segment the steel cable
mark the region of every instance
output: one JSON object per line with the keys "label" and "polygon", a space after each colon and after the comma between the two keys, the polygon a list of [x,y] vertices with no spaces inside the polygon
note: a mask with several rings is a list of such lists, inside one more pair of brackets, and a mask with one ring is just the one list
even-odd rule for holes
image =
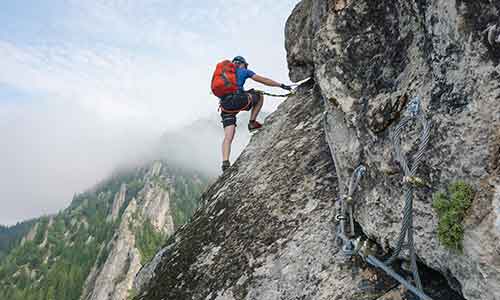
{"label": "steel cable", "polygon": [[[404,199],[405,199],[401,229],[393,255],[385,263],[380,261],[371,255],[365,258],[370,264],[382,269],[405,286],[422,299],[432,299],[423,292],[421,281],[419,276],[413,237],[413,195],[415,184],[423,182],[418,177],[414,177],[421,163],[430,138],[430,130],[431,126],[420,106],[421,104],[420,97],[416,96],[408,103],[407,115],[402,118],[399,123],[391,132],[391,140],[394,148],[395,158],[399,163],[404,173],[403,182]],[[338,223],[337,228],[337,237],[340,241],[342,245],[342,251],[346,257],[351,257],[359,252],[359,241],[352,239],[354,232],[353,209],[353,196],[359,184],[360,179],[365,174],[366,169],[363,165],[359,165],[353,172],[350,178],[348,185],[343,184],[342,174],[337,174],[340,185],[340,196],[337,200],[338,205],[337,214],[335,218]],[[419,121],[421,128],[418,149],[412,158],[411,167],[410,167],[407,159],[401,148],[401,135],[403,131],[414,120]],[[409,250],[411,269],[415,283],[415,287],[405,280],[388,266],[398,257],[404,247]],[[325,112],[323,122],[326,138],[332,154],[336,153],[334,146],[327,131],[327,113]],[[350,235],[347,236],[346,220],[350,219]]]}
{"label": "steel cable", "polygon": [[[413,200],[414,184],[416,171],[421,163],[430,138],[430,123],[427,119],[424,113],[420,108],[421,98],[417,96],[412,99],[409,104],[408,111],[409,115],[404,117],[393,131],[391,137],[396,159],[399,163],[404,173],[404,195],[405,203],[403,211],[403,218],[401,230],[397,242],[394,252],[390,258],[385,262],[390,265],[399,255],[404,246],[408,247],[409,252],[411,268],[417,288],[422,289],[421,281],[418,272],[413,235]],[[411,167],[410,167],[407,159],[401,148],[401,136],[403,129],[415,119],[417,119],[422,127],[419,139],[420,140],[418,148],[412,158]],[[405,240],[408,242],[404,245]]]}

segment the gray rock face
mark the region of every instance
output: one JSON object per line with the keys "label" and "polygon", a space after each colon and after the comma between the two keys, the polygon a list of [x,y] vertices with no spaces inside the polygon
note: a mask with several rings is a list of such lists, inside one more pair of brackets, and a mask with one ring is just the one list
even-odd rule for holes
{"label": "gray rock face", "polygon": [[154,226],[156,230],[170,234],[174,231],[174,225],[171,208],[170,209],[171,202],[170,204],[169,190],[167,189],[159,188],[154,185],[150,185],[149,188],[146,188],[141,192],[140,197],[142,201],[141,211],[143,216],[145,216],[148,221]]}
{"label": "gray rock face", "polygon": [[164,255],[169,249],[169,247],[165,247],[156,253],[153,259],[142,267],[136,275],[133,284],[133,288],[137,291],[144,289],[149,283],[154,276],[154,272],[156,268],[161,261]]}
{"label": "gray rock face", "polygon": [[[141,255],[136,244],[136,228],[142,228],[146,222],[150,222],[157,231],[169,235],[173,234],[174,228],[172,213],[170,206],[169,189],[173,188],[168,184],[166,176],[162,172],[163,166],[161,162],[155,162],[151,167],[144,178],[145,182],[144,188],[137,194],[137,198],[131,199],[121,217],[119,226],[111,242],[103,247],[109,248],[109,253],[103,265],[98,269],[96,265],[87,279],[81,299],[86,300],[124,300],[129,298],[136,275],[142,267],[141,260]],[[118,220],[120,208],[125,204],[125,198],[127,187],[123,183],[119,192],[115,195],[111,214],[112,220]]]}
{"label": "gray rock face", "polygon": [[488,40],[488,44],[489,42],[490,46],[496,46],[496,44],[500,43],[500,26],[499,26],[496,24],[489,26],[486,30],[485,34],[487,34]]}
{"label": "gray rock face", "polygon": [[126,190],[127,192],[126,184],[123,183],[120,188],[120,190],[115,196],[113,203],[111,215],[111,220],[115,221],[119,216],[120,209],[121,209],[125,202]]}
{"label": "gray rock face", "polygon": [[133,279],[141,267],[140,260],[140,253],[135,247],[135,238],[134,234],[131,230],[132,216],[137,210],[137,204],[134,198],[130,203],[124,213],[123,220],[112,243],[110,253],[100,272],[95,281],[95,284],[91,294],[87,299],[92,300],[122,300],[127,298],[129,291],[132,287]]}
{"label": "gray rock face", "polygon": [[[406,293],[384,275],[362,263],[343,261],[335,241],[334,218],[334,200],[341,193],[345,193],[348,177],[361,162],[368,170],[355,197],[355,220],[364,234],[382,247],[379,255],[393,251],[400,230],[403,204],[401,169],[394,157],[389,133],[399,121],[411,98],[418,95],[423,99],[422,106],[432,124],[430,144],[418,173],[429,186],[415,191],[414,218],[416,250],[420,262],[444,275],[449,284],[467,299],[500,300],[500,113],[499,52],[495,41],[491,43],[491,30],[484,30],[499,20],[500,2],[448,0],[440,1],[348,1],[304,0],[298,4],[287,22],[286,45],[291,80],[298,81],[312,76],[316,85],[314,90],[310,83],[302,86],[297,95],[289,98],[266,121],[264,129],[254,136],[234,166],[215,183],[203,197],[206,204],[196,214],[190,224],[179,230],[154,270],[154,274],[137,298],[146,300],[175,299],[408,299]],[[465,220],[464,254],[448,251],[438,242],[436,231],[438,219],[431,206],[432,194],[459,179],[466,180],[477,192]],[[414,154],[420,127],[413,125],[403,133],[402,149],[406,153]],[[433,283],[428,269],[420,268],[425,288]],[[461,299],[460,295],[445,295],[439,291],[430,295],[437,299]],[[441,282],[436,289],[446,290],[446,285]],[[322,122],[324,111],[326,119],[325,135]]]}
{"label": "gray rock face", "polygon": [[296,95],[286,100],[266,121],[265,127],[251,138],[250,143],[235,163],[203,196],[204,206],[198,210],[190,223],[178,230],[165,251],[157,256],[160,260],[154,271],[147,271],[149,278],[137,280],[137,284],[144,287],[137,299],[216,299],[220,300],[243,299],[377,299],[392,289],[395,283],[363,264],[355,264],[352,268],[336,261],[344,262],[335,241],[334,218],[334,200],[337,194],[335,171],[328,147],[324,140],[323,123],[323,106],[319,97],[315,97],[310,84],[305,84]]}
{"label": "gray rock face", "polygon": [[[362,189],[356,196],[357,201],[355,218],[365,234],[388,250],[393,249],[399,233],[403,201],[400,168],[394,158],[389,136],[390,129],[396,125],[410,98],[420,96],[423,100],[422,105],[432,123],[431,140],[424,162],[418,173],[430,186],[416,192],[414,220],[416,235],[417,256],[427,265],[447,276],[451,285],[460,290],[467,299],[500,299],[500,241],[498,200],[500,175],[499,163],[500,91],[498,57],[500,53],[485,30],[491,22],[498,22],[500,3],[491,1],[361,1],[353,2],[340,11],[327,7],[327,15],[318,17],[311,5],[336,1],[302,1],[300,14],[290,18],[294,24],[288,24],[289,38],[301,34],[301,39],[289,39],[288,46],[294,53],[289,59],[290,74],[303,74],[305,70],[313,70],[314,78],[319,85],[328,112],[327,133],[330,138],[341,190],[345,191],[345,185],[353,169],[361,163],[368,167],[368,173],[362,182]],[[477,191],[472,208],[467,212],[463,255],[451,252],[439,244],[436,233],[437,217],[431,206],[432,194],[460,178],[473,186]],[[419,127],[413,126],[404,136],[402,147],[407,153],[414,153]],[[294,17],[307,24],[320,23],[317,31],[302,32]],[[313,59],[304,67],[304,59],[294,59],[307,56]],[[309,41],[306,48],[303,44],[303,40]]]}
{"label": "gray rock face", "polygon": [[22,239],[21,242],[21,244],[27,243],[25,242],[29,241],[33,241],[36,235],[39,225],[37,222]]}

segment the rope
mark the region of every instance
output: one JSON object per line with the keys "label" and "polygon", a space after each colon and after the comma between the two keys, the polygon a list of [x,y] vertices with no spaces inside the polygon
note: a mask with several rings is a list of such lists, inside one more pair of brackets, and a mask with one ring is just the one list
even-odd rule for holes
{"label": "rope", "polygon": [[[415,176],[418,168],[421,163],[430,138],[430,124],[420,107],[421,103],[421,99],[417,96],[410,101],[408,108],[408,115],[403,118],[391,134],[391,138],[393,145],[396,158],[404,172],[403,182],[404,186],[404,194],[405,202],[402,226],[394,253],[387,261],[388,264],[392,263],[398,256],[405,246],[409,251],[410,256],[411,268],[417,288],[422,289],[421,281],[418,272],[414,245],[413,232],[413,192],[415,188],[415,182],[422,182],[422,180]],[[401,148],[401,134],[404,128],[410,124],[413,120],[417,120],[421,124],[420,141],[417,152],[413,156],[411,166]],[[404,244],[406,238],[408,244]]]}
{"label": "rope", "polygon": [[[252,91],[262,95],[265,95],[273,97],[288,97],[294,95],[295,95],[295,90],[292,90],[290,93],[286,94],[273,94],[262,91],[262,90],[253,89],[248,91],[248,92]],[[239,112],[247,110],[251,103],[251,99],[249,94],[248,96],[248,101],[246,105],[244,107],[237,110],[231,110],[225,109],[219,102],[219,107],[218,111],[221,111],[227,113],[239,113]]]}
{"label": "rope", "polygon": [[432,298],[431,298],[422,291],[422,289],[416,288],[409,282],[407,280],[397,273],[392,269],[372,255],[369,255],[366,259],[368,263],[369,263],[374,266],[383,270],[393,278],[406,287],[413,293],[419,297],[420,299],[427,300],[432,300]]}
{"label": "rope", "polygon": [[290,93],[286,94],[274,94],[270,93],[260,90],[255,89],[252,91],[254,91],[260,94],[269,96],[274,97],[283,97],[285,98],[290,96],[295,95],[295,90],[292,90]]}
{"label": "rope", "polygon": [[[357,250],[356,244],[356,240],[353,239],[355,235],[354,221],[353,216],[353,196],[359,184],[361,177],[366,173],[366,169],[363,165],[359,165],[353,172],[349,182],[348,193],[340,198],[338,202],[340,205],[340,214],[337,214],[336,219],[339,219],[340,223],[337,228],[338,236],[341,238],[344,245],[341,249],[346,257],[351,257],[357,254]],[[347,220],[349,220],[349,224],[345,224]]]}
{"label": "rope", "polygon": [[[402,118],[400,122],[391,133],[391,139],[394,149],[396,159],[399,163],[404,173],[403,181],[404,187],[404,199],[405,197],[404,213],[401,230],[394,253],[385,263],[380,261],[372,255],[362,255],[368,263],[383,270],[392,277],[404,285],[411,291],[421,299],[428,300],[432,300],[423,291],[422,286],[417,267],[413,236],[413,193],[415,186],[423,185],[423,180],[415,175],[418,168],[421,162],[430,138],[430,124],[421,108],[421,101],[419,96],[412,99],[408,105],[407,111],[407,115]],[[362,164],[356,168],[352,174],[349,182],[347,194],[341,193],[343,195],[338,200],[337,214],[335,218],[338,223],[337,228],[337,236],[342,245],[342,250],[347,257],[351,257],[358,254],[362,247],[366,247],[367,243],[359,238],[357,239],[352,239],[354,234],[353,209],[353,195],[359,184],[360,179],[366,173],[366,169]],[[404,128],[410,124],[415,119],[419,121],[422,127],[420,135],[418,149],[412,158],[412,162],[410,166],[401,148],[401,135]],[[398,256],[404,247],[409,250],[411,265],[411,269],[416,286],[414,286],[394,271],[389,266]],[[334,153],[333,145],[328,134],[324,133],[332,153]],[[350,219],[350,233],[349,238],[347,235],[346,220]],[[327,115],[325,111],[324,118],[324,129],[327,130]],[[340,189],[343,191],[347,188],[343,184]],[[406,238],[408,244],[403,244]]]}
{"label": "rope", "polygon": [[[348,184],[341,184],[341,196],[336,199],[336,214],[335,219],[337,223],[336,230],[338,241],[342,248],[343,253],[347,257],[353,257],[356,253],[356,245],[358,242],[353,238],[355,234],[353,214],[353,196],[359,185],[359,182],[362,176],[366,173],[366,169],[363,165],[359,165],[352,173]],[[325,136],[329,146],[334,145],[326,131],[327,125],[327,115],[325,112],[323,120],[323,123],[325,131]],[[332,148],[330,152],[334,153],[336,151]],[[339,181],[343,181],[338,173]],[[350,224],[346,224],[348,220]]]}

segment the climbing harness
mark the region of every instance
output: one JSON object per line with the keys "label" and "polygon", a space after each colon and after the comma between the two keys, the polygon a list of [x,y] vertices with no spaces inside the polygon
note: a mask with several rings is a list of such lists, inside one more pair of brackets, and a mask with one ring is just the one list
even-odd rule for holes
{"label": "climbing harness", "polygon": [[[286,94],[273,94],[262,91],[262,90],[253,89],[249,91],[252,91],[262,95],[265,95],[273,97],[283,97],[285,98],[296,94],[294,88],[290,93]],[[247,110],[248,108],[251,104],[251,99],[249,95],[248,97],[248,101],[246,105],[244,107],[237,110],[230,110],[223,108],[221,104],[219,102],[219,107],[218,111],[221,111],[227,113],[239,113],[239,112]]]}
{"label": "climbing harness", "polygon": [[226,109],[223,107],[221,102],[219,102],[219,107],[218,111],[223,111],[221,112],[227,113],[236,114],[242,111],[244,111],[248,109],[252,102],[251,97],[250,95],[247,95],[247,104],[243,107],[239,109],[235,110],[230,110]]}
{"label": "climbing harness", "polygon": [[[421,101],[419,96],[412,99],[408,105],[407,113],[391,133],[391,140],[393,145],[396,158],[404,172],[403,182],[405,199],[404,212],[401,231],[393,254],[385,263],[376,258],[372,246],[369,241],[354,237],[353,206],[353,196],[359,184],[360,178],[366,173],[366,168],[362,165],[358,166],[351,176],[347,194],[340,197],[337,202],[337,214],[335,218],[337,222],[337,233],[338,239],[342,246],[341,248],[343,253],[346,258],[350,258],[358,254],[369,264],[384,271],[390,276],[405,286],[409,290],[423,300],[433,300],[423,292],[422,286],[417,267],[413,236],[413,192],[416,187],[425,185],[424,181],[415,175],[418,168],[421,162],[430,137],[430,124],[421,108]],[[407,159],[401,148],[401,134],[403,130],[408,124],[416,119],[421,123],[420,141],[417,152],[414,154],[411,166],[409,166]],[[399,255],[403,249],[409,250],[411,268],[415,285],[406,280],[389,266]],[[325,112],[324,119],[324,124],[326,129],[327,121],[327,116]],[[348,230],[346,223],[349,220],[350,225]],[[346,189],[343,185],[341,188]],[[330,140],[327,141],[331,144]]]}

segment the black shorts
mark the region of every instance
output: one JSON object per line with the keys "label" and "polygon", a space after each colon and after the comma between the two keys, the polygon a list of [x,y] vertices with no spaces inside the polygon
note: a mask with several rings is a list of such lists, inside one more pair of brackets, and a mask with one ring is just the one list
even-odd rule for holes
{"label": "black shorts", "polygon": [[221,98],[220,104],[221,106],[221,115],[223,127],[231,125],[236,125],[236,116],[239,111],[248,111],[259,102],[261,95],[252,90],[246,92],[240,93],[231,94]]}

